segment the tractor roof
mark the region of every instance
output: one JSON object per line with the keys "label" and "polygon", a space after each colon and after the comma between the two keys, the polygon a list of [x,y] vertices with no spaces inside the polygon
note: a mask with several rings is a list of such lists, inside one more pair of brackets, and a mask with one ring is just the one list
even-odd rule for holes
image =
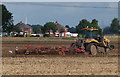
{"label": "tractor roof", "polygon": [[93,28],[84,28],[80,30],[88,30],[93,31],[97,31],[99,29]]}

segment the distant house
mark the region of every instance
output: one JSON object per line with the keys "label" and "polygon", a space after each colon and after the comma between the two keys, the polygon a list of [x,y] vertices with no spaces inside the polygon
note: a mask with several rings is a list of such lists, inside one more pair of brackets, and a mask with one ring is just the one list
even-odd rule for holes
{"label": "distant house", "polygon": [[0,32],[0,37],[4,37],[9,35],[8,34],[7,32]]}
{"label": "distant house", "polygon": [[[56,21],[57,27],[58,27],[58,31],[55,32],[57,37],[59,35],[61,37],[77,37],[78,35],[78,33],[74,33],[68,32],[68,28],[65,27]],[[61,32],[61,29],[63,29],[63,32]]]}
{"label": "distant house", "polygon": [[61,37],[70,37],[68,36],[67,36],[68,28],[65,27],[56,21],[55,24],[57,25],[58,29],[56,32],[56,36],[57,35]]}
{"label": "distant house", "polygon": [[45,34],[49,34],[56,37],[67,37],[67,34],[66,34],[68,31],[68,29],[56,21],[55,24],[56,24],[58,29],[55,33],[55,35],[52,30],[48,31],[47,30]]}
{"label": "distant house", "polygon": [[17,23],[16,26],[19,26],[21,28],[22,32],[19,33],[23,34],[31,34],[32,32],[32,27],[30,27],[30,26],[26,24],[21,21],[22,22]]}
{"label": "distant house", "polygon": [[55,33],[55,36],[52,30],[48,31],[47,30],[45,34],[49,35],[49,34],[56,37],[77,37],[78,35],[78,33],[72,33],[68,32],[68,28],[65,27],[56,21],[55,24],[56,24],[58,29]]}
{"label": "distant house", "polygon": [[73,37],[77,37],[78,35],[78,33],[71,33],[72,38]]}
{"label": "distant house", "polygon": [[43,34],[31,34],[32,37],[43,37]]}

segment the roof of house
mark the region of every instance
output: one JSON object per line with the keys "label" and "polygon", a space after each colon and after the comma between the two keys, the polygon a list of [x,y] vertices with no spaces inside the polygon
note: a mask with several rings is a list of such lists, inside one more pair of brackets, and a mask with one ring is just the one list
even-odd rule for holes
{"label": "roof of house", "polygon": [[17,23],[16,26],[19,26],[21,28],[32,28],[30,26],[26,24],[21,21],[22,22]]}
{"label": "roof of house", "polygon": [[61,29],[65,29],[66,30],[68,29],[56,21],[55,23],[57,24],[58,30],[59,31]]}

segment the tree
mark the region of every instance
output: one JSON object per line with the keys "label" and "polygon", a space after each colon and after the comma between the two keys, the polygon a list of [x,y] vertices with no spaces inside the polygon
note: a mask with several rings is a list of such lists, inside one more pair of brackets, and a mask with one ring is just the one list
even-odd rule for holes
{"label": "tree", "polygon": [[120,30],[120,26],[119,21],[117,18],[114,18],[112,21],[110,28],[110,32],[113,34],[118,34]]}
{"label": "tree", "polygon": [[91,27],[95,28],[100,29],[99,25],[98,24],[98,20],[94,19],[93,19],[91,23]]}
{"label": "tree", "polygon": [[49,36],[50,34],[51,29],[52,30],[54,35],[55,35],[55,33],[58,29],[56,24],[53,22],[47,22],[44,26],[44,30],[49,32]]}
{"label": "tree", "polygon": [[36,35],[37,34],[43,33],[42,27],[44,26],[38,25],[32,25],[33,31]]}
{"label": "tree", "polygon": [[69,29],[70,28],[69,25],[64,26]]}
{"label": "tree", "polygon": [[85,19],[83,19],[83,21],[82,19],[76,27],[77,32],[80,33],[82,28],[86,28],[87,26],[91,26],[90,22]]}
{"label": "tree", "polygon": [[103,31],[104,34],[110,34],[110,27],[108,26],[109,27],[105,27]]}
{"label": "tree", "polygon": [[98,21],[95,19],[93,19],[91,23],[91,24],[96,25],[98,25]]}
{"label": "tree", "polygon": [[67,28],[69,32],[74,33],[76,33],[76,28],[74,27],[69,27],[69,25],[64,26]]}
{"label": "tree", "polygon": [[82,33],[82,30],[80,29],[85,28],[95,28],[99,29],[100,32],[101,30],[101,29],[98,24],[98,21],[95,19],[93,19],[91,23],[85,19],[83,19],[83,21],[82,19],[76,27],[76,31],[79,33]]}
{"label": "tree", "polygon": [[76,33],[76,28],[72,27],[71,28],[70,27],[68,31],[72,33]]}
{"label": "tree", "polygon": [[9,30],[9,32],[13,30],[13,25],[14,27],[13,22],[13,18],[12,13],[8,11],[5,5],[0,5],[1,8],[2,6],[2,27],[4,32],[8,32]]}

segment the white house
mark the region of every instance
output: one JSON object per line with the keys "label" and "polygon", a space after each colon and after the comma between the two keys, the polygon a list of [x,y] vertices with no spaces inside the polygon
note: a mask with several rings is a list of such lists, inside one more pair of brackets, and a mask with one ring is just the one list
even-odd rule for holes
{"label": "white house", "polygon": [[71,37],[72,33],[68,32],[66,32],[66,37]]}
{"label": "white house", "polygon": [[78,35],[78,33],[71,33],[72,38],[73,37],[77,37]]}
{"label": "white house", "polygon": [[[77,37],[78,35],[78,33],[74,33],[66,32],[66,37]],[[62,33],[61,35],[63,38],[64,34],[64,33]]]}

